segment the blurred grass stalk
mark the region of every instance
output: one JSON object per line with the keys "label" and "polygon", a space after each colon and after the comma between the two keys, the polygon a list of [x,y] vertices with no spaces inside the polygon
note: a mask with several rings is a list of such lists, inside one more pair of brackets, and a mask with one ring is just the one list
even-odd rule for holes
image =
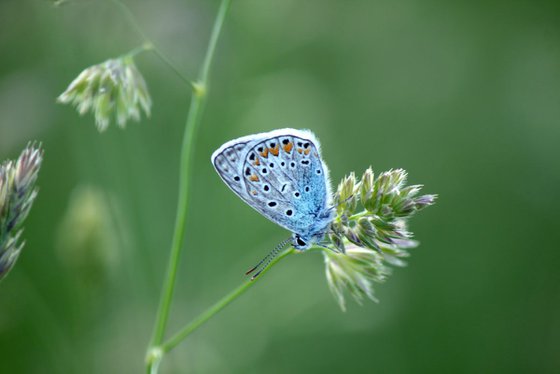
{"label": "blurred grass stalk", "polygon": [[202,113],[205,105],[208,90],[209,78],[209,71],[214,55],[219,35],[229,8],[231,0],[222,0],[213,27],[205,57],[197,80],[192,84],[193,90],[189,111],[186,121],[180,159],[179,182],[179,190],[176,219],[169,261],[158,309],[152,337],[146,356],[146,368],[148,373],[157,373],[159,365],[165,352],[161,346],[167,324],[174,291],[178,266],[181,252],[184,243],[192,163],[196,135],[200,126]]}
{"label": "blurred grass stalk", "polygon": [[15,264],[24,245],[21,236],[23,229],[23,224],[39,191],[35,185],[42,162],[43,156],[43,151],[40,145],[30,142],[16,161],[7,161],[0,164],[0,282],[8,274]]}

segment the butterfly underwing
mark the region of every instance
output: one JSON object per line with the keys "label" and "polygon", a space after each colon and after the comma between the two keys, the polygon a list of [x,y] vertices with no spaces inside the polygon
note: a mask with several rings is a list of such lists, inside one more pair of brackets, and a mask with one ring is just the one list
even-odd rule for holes
{"label": "butterfly underwing", "polygon": [[286,128],[239,138],[226,143],[213,153],[211,160],[217,172],[228,187],[250,206],[270,220],[292,232],[292,245],[297,249],[303,250],[320,242],[325,235],[334,216],[332,205],[331,189],[328,169],[321,157],[319,142],[311,131]]}

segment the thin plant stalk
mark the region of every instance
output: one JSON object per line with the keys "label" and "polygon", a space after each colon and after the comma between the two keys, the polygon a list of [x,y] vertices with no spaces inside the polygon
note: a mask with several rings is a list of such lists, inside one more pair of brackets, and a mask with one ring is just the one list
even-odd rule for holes
{"label": "thin plant stalk", "polygon": [[189,323],[182,328],[173,336],[161,345],[161,350],[163,354],[167,353],[173,349],[184,340],[192,333],[200,327],[211,318],[240,296],[252,286],[257,283],[257,280],[261,278],[268,270],[282,259],[291,254],[295,251],[292,247],[279,255],[264,269],[258,277],[253,280],[249,280],[245,282],[221,299],[211,307],[206,310]]}
{"label": "thin plant stalk", "polygon": [[143,50],[146,51],[151,50],[159,57],[161,61],[165,63],[181,80],[190,85],[193,86],[193,82],[182,74],[179,70],[161,50],[156,46],[142,29],[139,25],[131,11],[121,0],[111,0],[119,9],[124,16],[142,39],[144,45]]}
{"label": "thin plant stalk", "polygon": [[219,35],[227,13],[231,0],[222,0],[212,31],[207,51],[200,72],[198,81],[194,84],[190,107],[186,122],[181,152],[179,178],[179,190],[176,219],[169,261],[153,333],[147,357],[147,366],[148,372],[153,372],[154,367],[156,372],[161,356],[152,354],[160,351],[160,346],[163,340],[167,324],[174,291],[181,250],[183,246],[187,219],[189,191],[192,165],[192,155],[194,154],[195,140],[201,117],[206,101],[209,73]]}

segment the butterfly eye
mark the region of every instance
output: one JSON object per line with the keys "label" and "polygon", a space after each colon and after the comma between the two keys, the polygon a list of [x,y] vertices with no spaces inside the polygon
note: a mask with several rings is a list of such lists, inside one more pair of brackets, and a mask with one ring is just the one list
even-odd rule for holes
{"label": "butterfly eye", "polygon": [[304,247],[306,246],[306,242],[304,241],[298,236],[297,238],[296,236],[296,242],[298,246]]}

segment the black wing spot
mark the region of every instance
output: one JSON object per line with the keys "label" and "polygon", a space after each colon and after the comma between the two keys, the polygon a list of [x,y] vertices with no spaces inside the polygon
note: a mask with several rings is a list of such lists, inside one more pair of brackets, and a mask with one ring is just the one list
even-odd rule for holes
{"label": "black wing spot", "polygon": [[284,139],[283,138],[282,143],[285,145],[289,144],[290,140],[288,139]]}
{"label": "black wing spot", "polygon": [[284,184],[281,189],[282,194],[283,193],[287,185],[288,184]]}
{"label": "black wing spot", "polygon": [[269,191],[270,189],[270,187],[269,186],[265,184],[263,187],[264,192],[265,191]]}
{"label": "black wing spot", "polygon": [[256,156],[255,153],[251,153],[249,157],[250,160],[253,161],[254,161]]}
{"label": "black wing spot", "polygon": [[300,197],[300,194],[297,190],[294,194],[295,197],[298,198]]}
{"label": "black wing spot", "polygon": [[285,167],[285,162],[281,162],[281,166],[284,167]]}
{"label": "black wing spot", "polygon": [[290,165],[293,169],[295,166],[295,162],[291,162]]}
{"label": "black wing spot", "polygon": [[321,173],[322,173],[320,169],[317,169],[316,172],[319,176]]}
{"label": "black wing spot", "polygon": [[264,149],[262,146],[258,148],[259,153],[260,152],[263,152],[264,150]]}
{"label": "black wing spot", "polygon": [[278,204],[274,201],[270,201],[268,204],[269,207],[274,207]]}
{"label": "black wing spot", "polygon": [[303,143],[301,142],[297,142],[297,144],[300,148],[301,147]]}
{"label": "black wing spot", "polygon": [[236,181],[240,181],[240,177],[239,176],[235,176],[234,179]]}
{"label": "black wing spot", "polygon": [[288,216],[292,216],[293,215],[293,211],[290,209],[289,208],[286,212],[287,217]]}
{"label": "black wing spot", "polygon": [[251,170],[248,166],[245,171],[245,175],[249,176],[251,174]]}
{"label": "black wing spot", "polygon": [[309,149],[310,144],[311,143],[308,142],[304,143],[303,147],[307,149],[308,147]]}
{"label": "black wing spot", "polygon": [[308,160],[303,160],[302,159],[301,164],[305,165],[309,165],[310,161]]}
{"label": "black wing spot", "polygon": [[267,174],[267,172],[268,172],[266,168],[264,168],[261,170],[262,174]]}
{"label": "black wing spot", "polygon": [[270,145],[271,148],[275,148],[276,144],[275,142],[271,142]]}
{"label": "black wing spot", "polygon": [[274,163],[271,163],[268,165],[270,168],[274,168]]}
{"label": "black wing spot", "polygon": [[309,192],[310,191],[310,187],[308,186],[305,187],[305,192]]}

